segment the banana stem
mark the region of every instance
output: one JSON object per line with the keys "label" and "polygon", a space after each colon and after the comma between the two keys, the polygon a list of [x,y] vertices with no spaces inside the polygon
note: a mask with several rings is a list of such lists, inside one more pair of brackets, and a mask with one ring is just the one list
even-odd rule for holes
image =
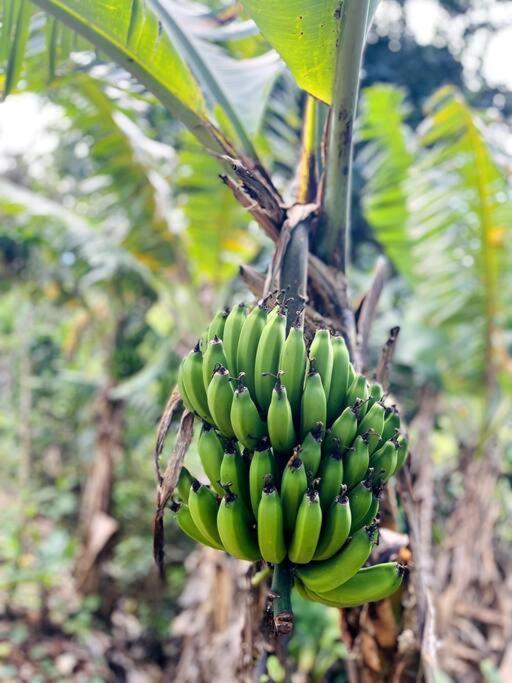
{"label": "banana stem", "polygon": [[289,635],[293,629],[294,617],[291,602],[291,595],[292,581],[290,565],[286,562],[275,565],[274,570],[271,590],[273,598],[273,615],[275,628],[278,635]]}
{"label": "banana stem", "polygon": [[318,234],[317,254],[327,263],[335,265],[345,272],[349,245],[353,146],[353,127],[358,97],[361,65],[366,36],[370,0],[344,0],[341,12],[341,31],[338,44],[335,74],[334,94],[328,143],[325,176],[325,186],[321,219]]}

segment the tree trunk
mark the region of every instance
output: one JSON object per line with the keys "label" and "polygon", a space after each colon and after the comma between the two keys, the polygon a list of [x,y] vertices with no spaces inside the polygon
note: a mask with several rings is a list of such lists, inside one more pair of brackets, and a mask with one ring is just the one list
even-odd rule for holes
{"label": "tree trunk", "polygon": [[80,527],[81,547],[75,566],[75,577],[78,589],[85,595],[98,592],[102,577],[102,567],[111,547],[112,542],[119,525],[111,514],[115,467],[122,453],[123,417],[123,403],[109,399],[110,383],[101,390],[96,400],[95,411],[96,436],[94,458],[86,482],[83,495],[80,516]]}

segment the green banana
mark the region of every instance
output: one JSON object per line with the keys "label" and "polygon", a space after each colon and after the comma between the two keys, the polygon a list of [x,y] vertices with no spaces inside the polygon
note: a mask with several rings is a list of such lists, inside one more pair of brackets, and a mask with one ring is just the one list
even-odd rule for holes
{"label": "green banana", "polygon": [[310,346],[309,354],[310,358],[314,360],[315,366],[321,377],[326,397],[328,398],[330,391],[333,367],[333,351],[329,329],[318,329]]}
{"label": "green banana", "polygon": [[227,317],[229,313],[229,309],[225,308],[217,312],[211,322],[208,328],[207,338],[208,343],[216,337],[223,340],[223,334]]}
{"label": "green banana", "polygon": [[367,526],[371,524],[375,520],[377,516],[379,511],[380,501],[380,488],[374,488],[372,495],[372,500],[370,506],[366,515],[362,521],[361,526]]}
{"label": "green banana", "polygon": [[188,396],[184,385],[183,376],[183,361],[179,366],[178,370],[177,383],[180,395],[184,405],[190,412],[195,412],[193,405]]}
{"label": "green banana", "polygon": [[254,516],[257,518],[259,504],[261,499],[265,478],[270,475],[274,479],[276,472],[275,459],[267,440],[263,440],[259,447],[255,450],[250,464],[249,475],[249,484],[251,505]]}
{"label": "green banana", "polygon": [[312,563],[304,567],[296,568],[297,575],[307,588],[315,592],[327,592],[341,585],[352,577],[362,566],[367,560],[378,537],[376,526],[362,528],[332,557],[327,560]]}
{"label": "green banana", "polygon": [[219,495],[223,495],[224,491],[218,482],[221,477],[220,471],[222,462],[224,455],[224,446],[216,432],[212,426],[205,422],[203,425],[198,441],[198,453],[204,471],[212,486]]}
{"label": "green banana", "polygon": [[237,376],[239,372],[237,362],[237,356],[239,340],[244,323],[246,319],[246,307],[243,302],[233,307],[226,319],[223,336],[224,351],[226,356],[228,369],[232,376]]}
{"label": "green banana", "polygon": [[369,454],[367,442],[365,437],[358,435],[354,442],[352,448],[346,450],[344,454],[343,483],[350,489],[354,488],[364,477],[369,466]]}
{"label": "green banana", "polygon": [[192,476],[187,468],[183,466],[181,469],[176,487],[176,489],[180,498],[183,503],[188,503],[189,495],[193,480]]}
{"label": "green banana", "polygon": [[349,353],[343,337],[335,335],[332,339],[333,361],[331,385],[327,401],[327,419],[329,425],[340,414],[346,402],[345,401],[348,386],[349,366]]}
{"label": "green banana", "polygon": [[274,377],[279,369],[279,363],[282,350],[285,341],[286,329],[286,315],[278,311],[276,316],[267,321],[264,327],[259,340],[255,361],[254,378],[257,403],[262,411],[266,413],[269,407],[271,400],[274,381]]}
{"label": "green banana", "polygon": [[208,407],[206,392],[203,380],[203,357],[199,349],[199,343],[195,348],[184,358],[182,369],[182,379],[187,396],[191,403],[196,413],[206,421],[213,422]]}
{"label": "green banana", "polygon": [[296,438],[291,407],[287,397],[287,391],[281,381],[281,372],[278,372],[277,379],[272,394],[271,402],[268,410],[267,421],[268,430],[270,439],[274,452],[283,453],[290,453],[296,443]]}
{"label": "green banana", "polygon": [[381,483],[387,482],[395,470],[397,465],[397,444],[392,441],[387,441],[381,448],[372,454],[370,460],[370,464],[374,471],[373,474],[373,481]]}
{"label": "green banana", "polygon": [[319,373],[312,367],[306,378],[301,405],[301,440],[319,424],[326,425],[326,397],[321,378]]}
{"label": "green banana", "polygon": [[384,424],[382,432],[382,443],[392,438],[400,428],[400,419],[398,411],[395,405],[390,407],[386,408],[385,415]]}
{"label": "green banana", "polygon": [[208,330],[206,330],[201,336],[199,339],[198,343],[199,349],[203,355],[208,345]]}
{"label": "green banana", "polygon": [[370,401],[372,406],[376,402],[381,401],[384,397],[384,390],[381,384],[375,381],[370,387],[369,392],[370,390]]}
{"label": "green banana", "polygon": [[369,396],[369,392],[368,383],[366,379],[363,375],[356,375],[354,379],[347,392],[346,403],[350,406],[354,405],[357,399],[358,399],[364,403],[368,400]]}
{"label": "green banana", "polygon": [[312,431],[307,434],[300,448],[300,457],[304,464],[304,467],[309,481],[315,478],[320,464],[322,452],[321,446],[322,442],[322,436],[323,426],[320,422]]}
{"label": "green banana", "polygon": [[251,450],[257,447],[262,438],[267,435],[267,427],[260,417],[256,406],[251,397],[249,390],[243,383],[241,374],[238,380],[237,386],[234,393],[230,416],[232,427],[237,438],[243,446]]}
{"label": "green banana", "polygon": [[318,493],[312,486],[306,492],[303,497],[299,507],[291,540],[288,554],[291,561],[297,564],[307,564],[313,559],[320,535],[322,524],[322,510]]}
{"label": "green banana", "polygon": [[258,543],[261,555],[265,561],[274,564],[278,564],[282,562],[286,556],[287,551],[285,542],[284,531],[284,524],[282,504],[279,494],[275,486],[272,482],[272,475],[267,475],[263,488],[257,516],[257,525]]}
{"label": "green banana", "polygon": [[286,389],[292,412],[295,421],[298,427],[300,412],[301,399],[304,383],[306,360],[306,350],[303,332],[301,328],[292,326],[289,331],[281,353],[279,365],[279,369],[283,371],[282,382]]}
{"label": "green banana", "polygon": [[320,481],[319,490],[319,494],[322,510],[326,511],[329,507],[334,499],[338,494],[343,482],[343,464],[342,455],[339,449],[334,449],[328,456],[322,459],[318,475]]}
{"label": "green banana", "polygon": [[249,491],[247,466],[246,462],[233,443],[229,442],[226,446],[220,469],[220,484],[225,491],[228,485],[236,495],[240,497],[242,501],[246,506],[248,510],[251,510],[250,496]]}
{"label": "green banana", "polygon": [[[346,448],[350,447],[357,433],[357,406],[360,405],[356,403],[355,406],[348,406],[335,421],[332,425],[330,431],[329,442],[333,444],[336,440],[342,448]],[[328,447],[327,442],[325,447]]]}
{"label": "green banana", "polygon": [[367,441],[369,454],[372,455],[382,443],[381,439],[379,434],[371,429],[364,435]]}
{"label": "green banana", "polygon": [[206,392],[216,369],[221,366],[225,368],[227,365],[227,361],[224,352],[222,340],[219,337],[215,336],[209,342],[203,357],[202,371],[203,375],[203,381],[205,390]]}
{"label": "green banana", "polygon": [[218,505],[216,495],[206,486],[194,479],[191,488],[188,502],[190,513],[195,524],[203,536],[214,546],[222,546],[217,527],[217,521]]}
{"label": "green banana", "polygon": [[385,599],[394,594],[400,586],[407,571],[405,567],[394,562],[388,562],[361,569],[350,579],[335,589],[322,593],[320,597],[340,607],[353,607]]}
{"label": "green banana", "polygon": [[177,523],[181,530],[188,536],[197,542],[216,549],[223,550],[222,546],[218,545],[213,545],[200,531],[195,524],[192,518],[188,505],[178,503],[173,501],[170,507],[173,513]]}
{"label": "green banana", "polygon": [[226,492],[220,504],[217,516],[217,525],[220,538],[225,549],[228,553],[237,558],[249,561],[256,561],[262,558],[259,549],[255,532],[246,508],[241,499],[226,486]]}
{"label": "green banana", "polygon": [[245,382],[253,399],[256,400],[255,387],[255,361],[259,340],[267,319],[267,310],[264,305],[258,304],[252,310],[246,318],[243,324],[238,343],[237,354],[237,372],[245,372]]}
{"label": "green banana", "polygon": [[396,455],[397,457],[397,461],[393,473],[394,474],[400,470],[403,466],[408,454],[409,442],[406,436],[400,436],[397,441],[398,446]]}
{"label": "green banana", "polygon": [[281,498],[283,507],[285,532],[289,538],[293,531],[299,507],[302,499],[307,488],[307,477],[303,463],[298,454],[297,448],[285,467],[282,478],[281,485]]}
{"label": "green banana", "polygon": [[385,408],[379,402],[375,402],[368,410],[359,424],[358,431],[359,434],[365,434],[370,429],[381,435],[383,433]]}
{"label": "green banana", "polygon": [[348,498],[345,494],[343,490],[334,500],[331,504],[326,514],[324,524],[318,545],[314,555],[313,559],[318,561],[328,559],[335,555],[345,542],[349,535],[351,524],[351,512]]}
{"label": "green banana", "polygon": [[351,510],[351,514],[352,520],[350,532],[352,534],[362,527],[364,521],[372,503],[372,485],[370,481],[364,480],[352,489],[349,494],[349,502]]}
{"label": "green banana", "polygon": [[222,366],[218,366],[208,387],[207,394],[207,398],[209,410],[215,424],[221,433],[229,438],[233,438],[235,434],[231,424],[230,413],[233,400],[233,391],[228,370]]}

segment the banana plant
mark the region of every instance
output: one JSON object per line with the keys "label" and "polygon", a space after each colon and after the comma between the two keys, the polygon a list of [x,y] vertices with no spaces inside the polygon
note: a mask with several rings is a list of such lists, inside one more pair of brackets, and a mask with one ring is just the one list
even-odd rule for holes
{"label": "banana plant", "polygon": [[396,268],[416,295],[424,325],[437,333],[437,341],[445,350],[437,365],[448,387],[480,396],[487,408],[483,413],[484,425],[495,409],[500,387],[506,389],[511,366],[509,334],[510,326],[507,309],[511,294],[509,272],[512,265],[512,254],[505,236],[512,217],[512,200],[504,158],[494,145],[492,123],[470,107],[456,90],[446,87],[436,93],[426,105],[425,118],[415,131],[407,125],[407,106],[402,91],[384,85],[367,88],[364,98],[360,134],[365,143],[360,160],[367,180],[363,198],[365,216]]}

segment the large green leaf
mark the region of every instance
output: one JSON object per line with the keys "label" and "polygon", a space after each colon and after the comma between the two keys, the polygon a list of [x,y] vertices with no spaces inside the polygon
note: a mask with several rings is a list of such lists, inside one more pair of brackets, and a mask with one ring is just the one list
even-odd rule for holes
{"label": "large green leaf", "polygon": [[88,0],[84,2],[77,0],[35,0],[36,4],[50,13],[84,37],[133,75],[161,100],[177,118],[185,123],[200,140],[218,150],[214,132],[207,120],[206,105],[200,89],[192,73],[174,47],[155,14],[142,0]]}
{"label": "large green leaf", "polygon": [[[500,377],[506,378],[511,366],[510,352],[507,348],[507,337],[510,333],[509,303],[512,296],[512,288],[509,275],[512,265],[510,230],[512,223],[512,189],[505,169],[501,166],[500,157],[489,144],[486,123],[478,113],[472,110],[457,91],[451,88],[440,89],[428,102],[426,118],[415,133],[416,152],[411,160],[407,151],[406,137],[413,134],[403,123],[404,105],[400,92],[382,99],[382,87],[376,86],[366,93],[366,102],[380,102],[378,116],[386,125],[364,126],[363,132],[370,145],[371,166],[365,193],[366,215],[379,239],[415,292],[415,303],[425,324],[442,335],[443,343],[432,349],[447,384],[457,390],[485,391],[488,405]],[[395,169],[397,182],[394,188],[389,169]]]}
{"label": "large green leaf", "polygon": [[[274,82],[281,69],[281,61],[276,53],[272,51],[249,59],[234,59],[218,43],[226,39],[226,30],[219,27],[218,22],[209,9],[196,3],[171,0],[149,0],[150,4],[154,7],[174,45],[191,68],[211,102],[220,109],[241,142],[246,153],[255,155],[250,137],[258,131],[270,92]],[[238,37],[235,31],[238,22],[233,22],[233,29],[230,36],[231,40]]]}
{"label": "large green leaf", "polygon": [[[269,42],[279,53],[290,69],[300,87],[324,102],[331,104],[336,56],[336,48],[340,30],[341,0],[289,0],[277,3],[273,0],[241,0],[243,4]],[[367,27],[371,24],[379,0],[371,0]]]}
{"label": "large green leaf", "polygon": [[413,159],[413,153],[411,149],[412,136],[408,134],[405,122],[408,112],[403,92],[390,85],[375,85],[364,92],[361,104],[360,126],[358,132],[359,139],[366,143],[358,157],[358,165],[366,182],[366,189],[362,201],[365,218],[373,228],[379,240],[386,245],[387,253],[395,265],[410,282],[412,276],[411,243],[407,229],[408,215],[407,189],[405,186]]}
{"label": "large green leaf", "polygon": [[181,209],[186,229],[183,234],[183,238],[192,274],[196,282],[201,283],[207,282],[220,284],[236,274],[240,261],[245,261],[253,257],[258,245],[257,237],[247,230],[250,216],[235,200],[229,189],[220,182],[215,159],[205,153],[189,136],[185,136],[186,143],[179,155],[179,167],[175,177],[174,188],[177,193],[177,201]]}
{"label": "large green leaf", "polygon": [[299,86],[321,100],[330,103],[332,98],[332,87],[334,71],[336,42],[339,34],[339,22],[340,0],[290,0],[278,3],[273,0],[241,0],[243,4],[257,24],[264,36],[279,53],[290,69]]}

